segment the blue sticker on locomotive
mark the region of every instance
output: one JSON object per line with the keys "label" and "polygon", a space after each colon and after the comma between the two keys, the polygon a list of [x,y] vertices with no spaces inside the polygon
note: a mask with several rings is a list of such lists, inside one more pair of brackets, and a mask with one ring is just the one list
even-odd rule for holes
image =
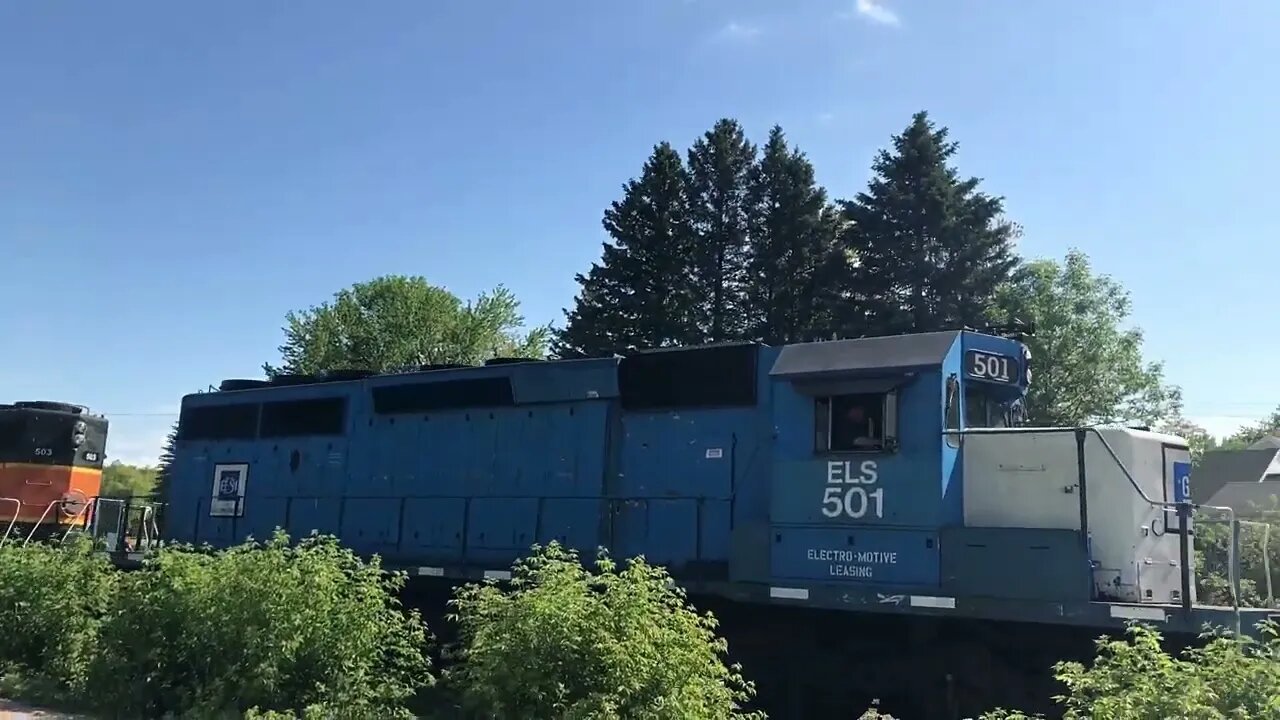
{"label": "blue sticker on locomotive", "polygon": [[1190,479],[1192,467],[1191,463],[1187,462],[1173,462],[1173,486],[1174,502],[1189,502],[1191,499]]}
{"label": "blue sticker on locomotive", "polygon": [[229,499],[237,497],[239,493],[241,474],[239,470],[222,470],[220,474],[217,497],[220,499]]}

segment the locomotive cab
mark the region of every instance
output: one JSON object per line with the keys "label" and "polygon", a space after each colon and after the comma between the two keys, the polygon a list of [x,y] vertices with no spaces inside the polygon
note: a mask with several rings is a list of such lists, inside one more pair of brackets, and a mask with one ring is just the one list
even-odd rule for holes
{"label": "locomotive cab", "polygon": [[85,525],[89,518],[91,502],[99,494],[108,426],[106,418],[89,412],[86,408],[72,404],[44,401],[27,401],[0,406],[0,520],[10,534],[21,532],[24,537],[32,533],[41,536]]}
{"label": "locomotive cab", "polygon": [[[995,601],[1178,603],[1195,589],[1181,570],[1189,563],[1190,545],[1175,513],[1162,504],[1175,501],[1176,478],[1188,473],[1189,455],[1186,443],[1175,437],[1125,428],[1033,428],[1021,423],[1030,377],[1030,352],[1017,340],[964,330],[814,343],[782,347],[769,373],[776,384],[772,416],[779,436],[775,445],[769,532],[771,584],[785,586],[778,592],[808,594],[818,583],[850,602],[858,593],[954,606],[958,598]],[[807,412],[814,424],[797,423]]]}

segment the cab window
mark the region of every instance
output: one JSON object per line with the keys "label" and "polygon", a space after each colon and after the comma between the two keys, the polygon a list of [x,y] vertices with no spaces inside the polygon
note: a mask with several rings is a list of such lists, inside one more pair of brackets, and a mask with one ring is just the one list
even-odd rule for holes
{"label": "cab window", "polygon": [[960,384],[956,375],[952,374],[947,380],[946,386],[945,409],[945,439],[947,444],[952,447],[959,447],[961,443],[961,437],[958,431],[961,431]]}
{"label": "cab window", "polygon": [[1003,404],[987,395],[981,388],[966,388],[964,403],[965,426],[969,428],[1001,428],[1009,426],[1007,410]]}
{"label": "cab window", "polygon": [[876,452],[891,448],[894,442],[894,393],[860,393],[827,396],[815,398],[815,449],[819,451],[838,452]]}

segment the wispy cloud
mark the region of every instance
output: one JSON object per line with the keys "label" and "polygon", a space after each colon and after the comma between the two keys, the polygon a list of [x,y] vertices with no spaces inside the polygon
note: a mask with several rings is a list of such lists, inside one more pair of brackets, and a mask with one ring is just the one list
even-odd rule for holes
{"label": "wispy cloud", "polygon": [[878,24],[894,26],[901,24],[899,16],[885,5],[882,0],[856,0],[853,15]]}
{"label": "wispy cloud", "polygon": [[759,27],[742,23],[737,21],[731,21],[721,28],[716,34],[717,39],[732,41],[745,41],[753,39],[759,36],[762,32]]}
{"label": "wispy cloud", "polygon": [[828,125],[835,120],[835,114],[831,112],[822,112],[817,115],[817,122],[822,125]]}

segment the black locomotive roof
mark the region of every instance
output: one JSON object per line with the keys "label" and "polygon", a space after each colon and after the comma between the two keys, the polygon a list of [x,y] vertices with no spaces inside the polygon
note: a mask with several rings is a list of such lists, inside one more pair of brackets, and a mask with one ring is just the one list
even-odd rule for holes
{"label": "black locomotive roof", "polygon": [[784,377],[814,376],[835,373],[873,371],[899,372],[939,366],[962,333],[958,330],[816,342],[784,346],[772,366],[769,375]]}

